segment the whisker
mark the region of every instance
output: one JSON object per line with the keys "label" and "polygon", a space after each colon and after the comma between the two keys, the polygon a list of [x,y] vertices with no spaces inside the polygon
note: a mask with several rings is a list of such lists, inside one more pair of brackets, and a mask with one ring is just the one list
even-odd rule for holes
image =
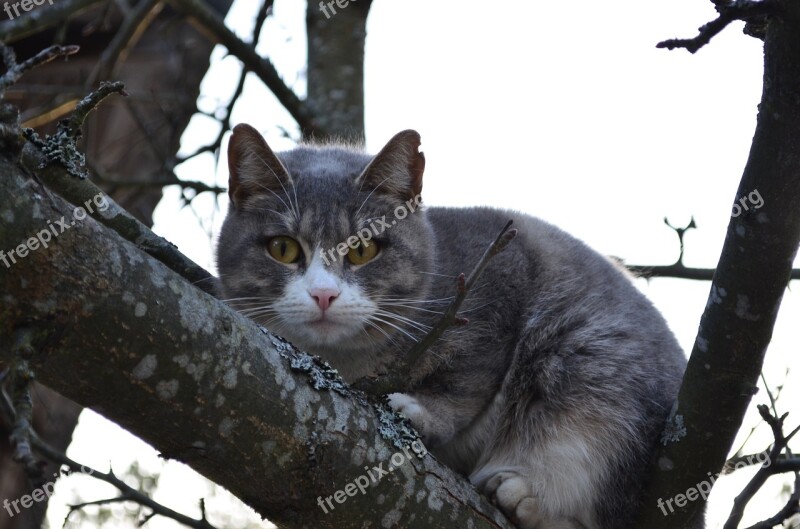
{"label": "whisker", "polygon": [[387,303],[386,305],[393,307],[399,307],[404,308],[409,310],[413,310],[435,314],[444,314],[444,311],[437,311],[428,309],[421,307],[417,307],[400,303]]}
{"label": "whisker", "polygon": [[406,324],[413,328],[422,332],[426,332],[432,328],[427,325],[417,322],[409,318],[394,313],[379,309],[376,313],[381,316],[392,318],[398,321]]}
{"label": "whisker", "polygon": [[396,325],[377,316],[373,315],[370,318],[385,324],[397,330],[405,335],[415,342],[419,342],[419,339],[415,337],[411,334],[397,325]]}

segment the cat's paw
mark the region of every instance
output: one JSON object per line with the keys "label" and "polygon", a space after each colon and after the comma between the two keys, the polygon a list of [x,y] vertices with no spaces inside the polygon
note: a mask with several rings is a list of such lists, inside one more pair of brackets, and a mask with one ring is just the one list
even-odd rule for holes
{"label": "cat's paw", "polygon": [[530,482],[522,476],[513,471],[502,471],[497,473],[487,481],[483,493],[492,500],[515,525],[521,529],[550,529],[542,522],[546,521],[541,517],[538,501],[534,496]]}
{"label": "cat's paw", "polygon": [[429,438],[431,433],[431,426],[432,418],[430,414],[422,404],[415,398],[409,395],[402,393],[392,393],[387,396],[389,406],[394,410],[407,418],[423,437],[423,442],[427,443],[427,438]]}
{"label": "cat's paw", "polygon": [[534,494],[530,480],[514,471],[498,471],[483,485],[483,493],[520,529],[585,529],[585,526],[573,519],[567,519],[563,518],[555,519],[546,516],[541,512],[539,500]]}

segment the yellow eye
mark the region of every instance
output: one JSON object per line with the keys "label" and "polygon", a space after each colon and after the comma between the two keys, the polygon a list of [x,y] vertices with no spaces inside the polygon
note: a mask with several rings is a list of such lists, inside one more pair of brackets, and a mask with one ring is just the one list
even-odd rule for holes
{"label": "yellow eye", "polygon": [[374,241],[366,243],[359,242],[355,249],[351,248],[347,255],[348,260],[355,265],[361,265],[366,263],[373,259],[378,253],[378,246],[377,242]]}
{"label": "yellow eye", "polygon": [[284,236],[278,236],[270,239],[267,244],[269,254],[276,260],[282,263],[287,264],[294,263],[299,260],[301,254],[301,250],[298,242],[291,238]]}

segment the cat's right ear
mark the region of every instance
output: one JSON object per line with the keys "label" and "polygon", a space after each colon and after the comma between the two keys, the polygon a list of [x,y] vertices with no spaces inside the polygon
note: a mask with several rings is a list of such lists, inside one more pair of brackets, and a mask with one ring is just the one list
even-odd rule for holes
{"label": "cat's right ear", "polygon": [[257,130],[246,124],[239,124],[233,128],[228,147],[229,187],[229,195],[232,203],[236,209],[241,209],[242,205],[252,196],[285,192],[293,183],[286,169]]}

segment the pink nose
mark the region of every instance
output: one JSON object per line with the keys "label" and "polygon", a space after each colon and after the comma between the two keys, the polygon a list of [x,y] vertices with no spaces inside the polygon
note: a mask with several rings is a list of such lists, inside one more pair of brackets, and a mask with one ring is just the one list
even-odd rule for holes
{"label": "pink nose", "polygon": [[310,296],[315,299],[320,308],[324,311],[327,310],[340,293],[338,290],[325,288],[319,288],[317,289],[313,289],[309,291]]}

